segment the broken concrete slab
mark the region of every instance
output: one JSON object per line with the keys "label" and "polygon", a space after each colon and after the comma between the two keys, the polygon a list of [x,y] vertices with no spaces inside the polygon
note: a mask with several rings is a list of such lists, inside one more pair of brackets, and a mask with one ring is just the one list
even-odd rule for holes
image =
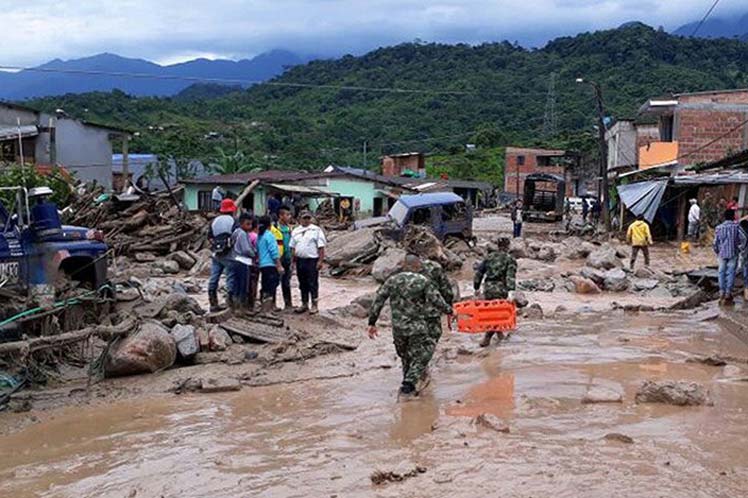
{"label": "broken concrete slab", "polygon": [[176,262],[182,270],[190,270],[196,263],[196,259],[185,251],[177,251],[169,255],[169,259],[170,259]]}
{"label": "broken concrete slab", "polygon": [[378,228],[364,228],[359,230],[338,235],[329,242],[326,248],[325,255],[325,259],[327,263],[333,266],[337,266],[346,263],[350,263],[376,255],[379,249],[379,241],[377,235]]}
{"label": "broken concrete slab", "polygon": [[407,255],[406,251],[398,248],[391,247],[386,249],[374,262],[371,273],[374,279],[380,283],[385,281],[390,276],[399,271],[401,265]]}

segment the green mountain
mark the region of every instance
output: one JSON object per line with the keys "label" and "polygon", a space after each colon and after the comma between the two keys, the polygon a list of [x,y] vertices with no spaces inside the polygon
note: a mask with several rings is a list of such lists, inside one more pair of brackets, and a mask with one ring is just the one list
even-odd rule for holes
{"label": "green mountain", "polygon": [[[556,39],[540,49],[527,49],[505,42],[474,46],[414,43],[379,49],[360,57],[347,56],[337,60],[315,61],[292,68],[270,82],[208,99],[204,87],[189,99],[132,97],[118,91],[33,100],[30,104],[47,109],[63,108],[70,114],[139,131],[131,150],[205,159],[216,157],[218,146],[228,153],[240,150],[257,166],[315,169],[331,164],[361,165],[366,141],[367,166],[374,166],[382,153],[417,150],[439,155],[439,170],[450,169],[449,156],[455,156],[453,176],[464,176],[464,143],[474,143],[486,149],[507,145],[545,145],[594,151],[595,105],[591,86],[574,82],[579,76],[602,85],[607,115],[630,118],[647,98],[668,93],[748,86],[748,44],[737,40],[683,38],[636,23],[616,29]],[[551,77],[555,78],[555,106],[558,119],[557,133],[550,137],[541,135]],[[487,163],[469,168],[471,176],[499,178],[500,174],[490,170],[502,167],[495,154],[485,154]],[[403,91],[380,91],[376,89],[398,89]]]}

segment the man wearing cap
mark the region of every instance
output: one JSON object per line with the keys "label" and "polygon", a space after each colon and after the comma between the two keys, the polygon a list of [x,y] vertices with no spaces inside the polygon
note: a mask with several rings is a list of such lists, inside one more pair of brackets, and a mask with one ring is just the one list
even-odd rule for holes
{"label": "man wearing cap", "polygon": [[[295,267],[301,293],[301,306],[294,311],[301,313],[308,311],[312,314],[318,313],[319,272],[323,265],[325,252],[326,240],[323,230],[312,222],[312,214],[308,211],[303,211],[300,216],[300,226],[294,228],[291,235],[290,246],[292,250],[292,260]],[[308,305],[311,297],[311,307]]]}
{"label": "man wearing cap", "polygon": [[237,226],[234,217],[237,207],[232,199],[222,199],[219,210],[221,214],[212,221],[209,228],[208,238],[211,248],[211,273],[208,285],[208,293],[211,313],[225,309],[219,306],[217,292],[221,275],[226,271],[226,283],[228,289],[234,289],[234,262],[232,256],[232,234]]}

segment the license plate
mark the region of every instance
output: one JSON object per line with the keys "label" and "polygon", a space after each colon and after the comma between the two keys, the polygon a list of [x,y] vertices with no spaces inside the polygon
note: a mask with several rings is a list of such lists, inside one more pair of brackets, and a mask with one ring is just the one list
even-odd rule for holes
{"label": "license plate", "polygon": [[0,282],[7,281],[7,283],[16,283],[19,278],[19,262],[7,262],[5,263],[0,263]]}

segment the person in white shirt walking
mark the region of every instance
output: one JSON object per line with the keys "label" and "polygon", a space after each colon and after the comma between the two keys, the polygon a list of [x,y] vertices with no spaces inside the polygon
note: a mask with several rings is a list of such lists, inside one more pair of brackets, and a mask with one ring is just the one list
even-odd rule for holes
{"label": "person in white shirt walking", "polygon": [[[292,263],[296,270],[298,280],[301,293],[301,305],[294,312],[303,313],[309,311],[311,315],[318,313],[319,272],[323,265],[325,252],[326,240],[323,230],[316,225],[312,224],[312,214],[308,211],[303,211],[300,216],[300,225],[294,229],[291,235],[290,246],[292,250]],[[311,308],[309,305],[311,297]]]}
{"label": "person in white shirt walking", "polygon": [[701,209],[699,207],[697,199],[693,198],[690,201],[691,206],[688,213],[688,236],[691,241],[696,242],[699,240],[700,214]]}
{"label": "person in white shirt walking", "polygon": [[214,211],[219,211],[221,203],[225,197],[225,193],[223,189],[217,184],[212,191],[211,196],[212,202],[212,206]]}

